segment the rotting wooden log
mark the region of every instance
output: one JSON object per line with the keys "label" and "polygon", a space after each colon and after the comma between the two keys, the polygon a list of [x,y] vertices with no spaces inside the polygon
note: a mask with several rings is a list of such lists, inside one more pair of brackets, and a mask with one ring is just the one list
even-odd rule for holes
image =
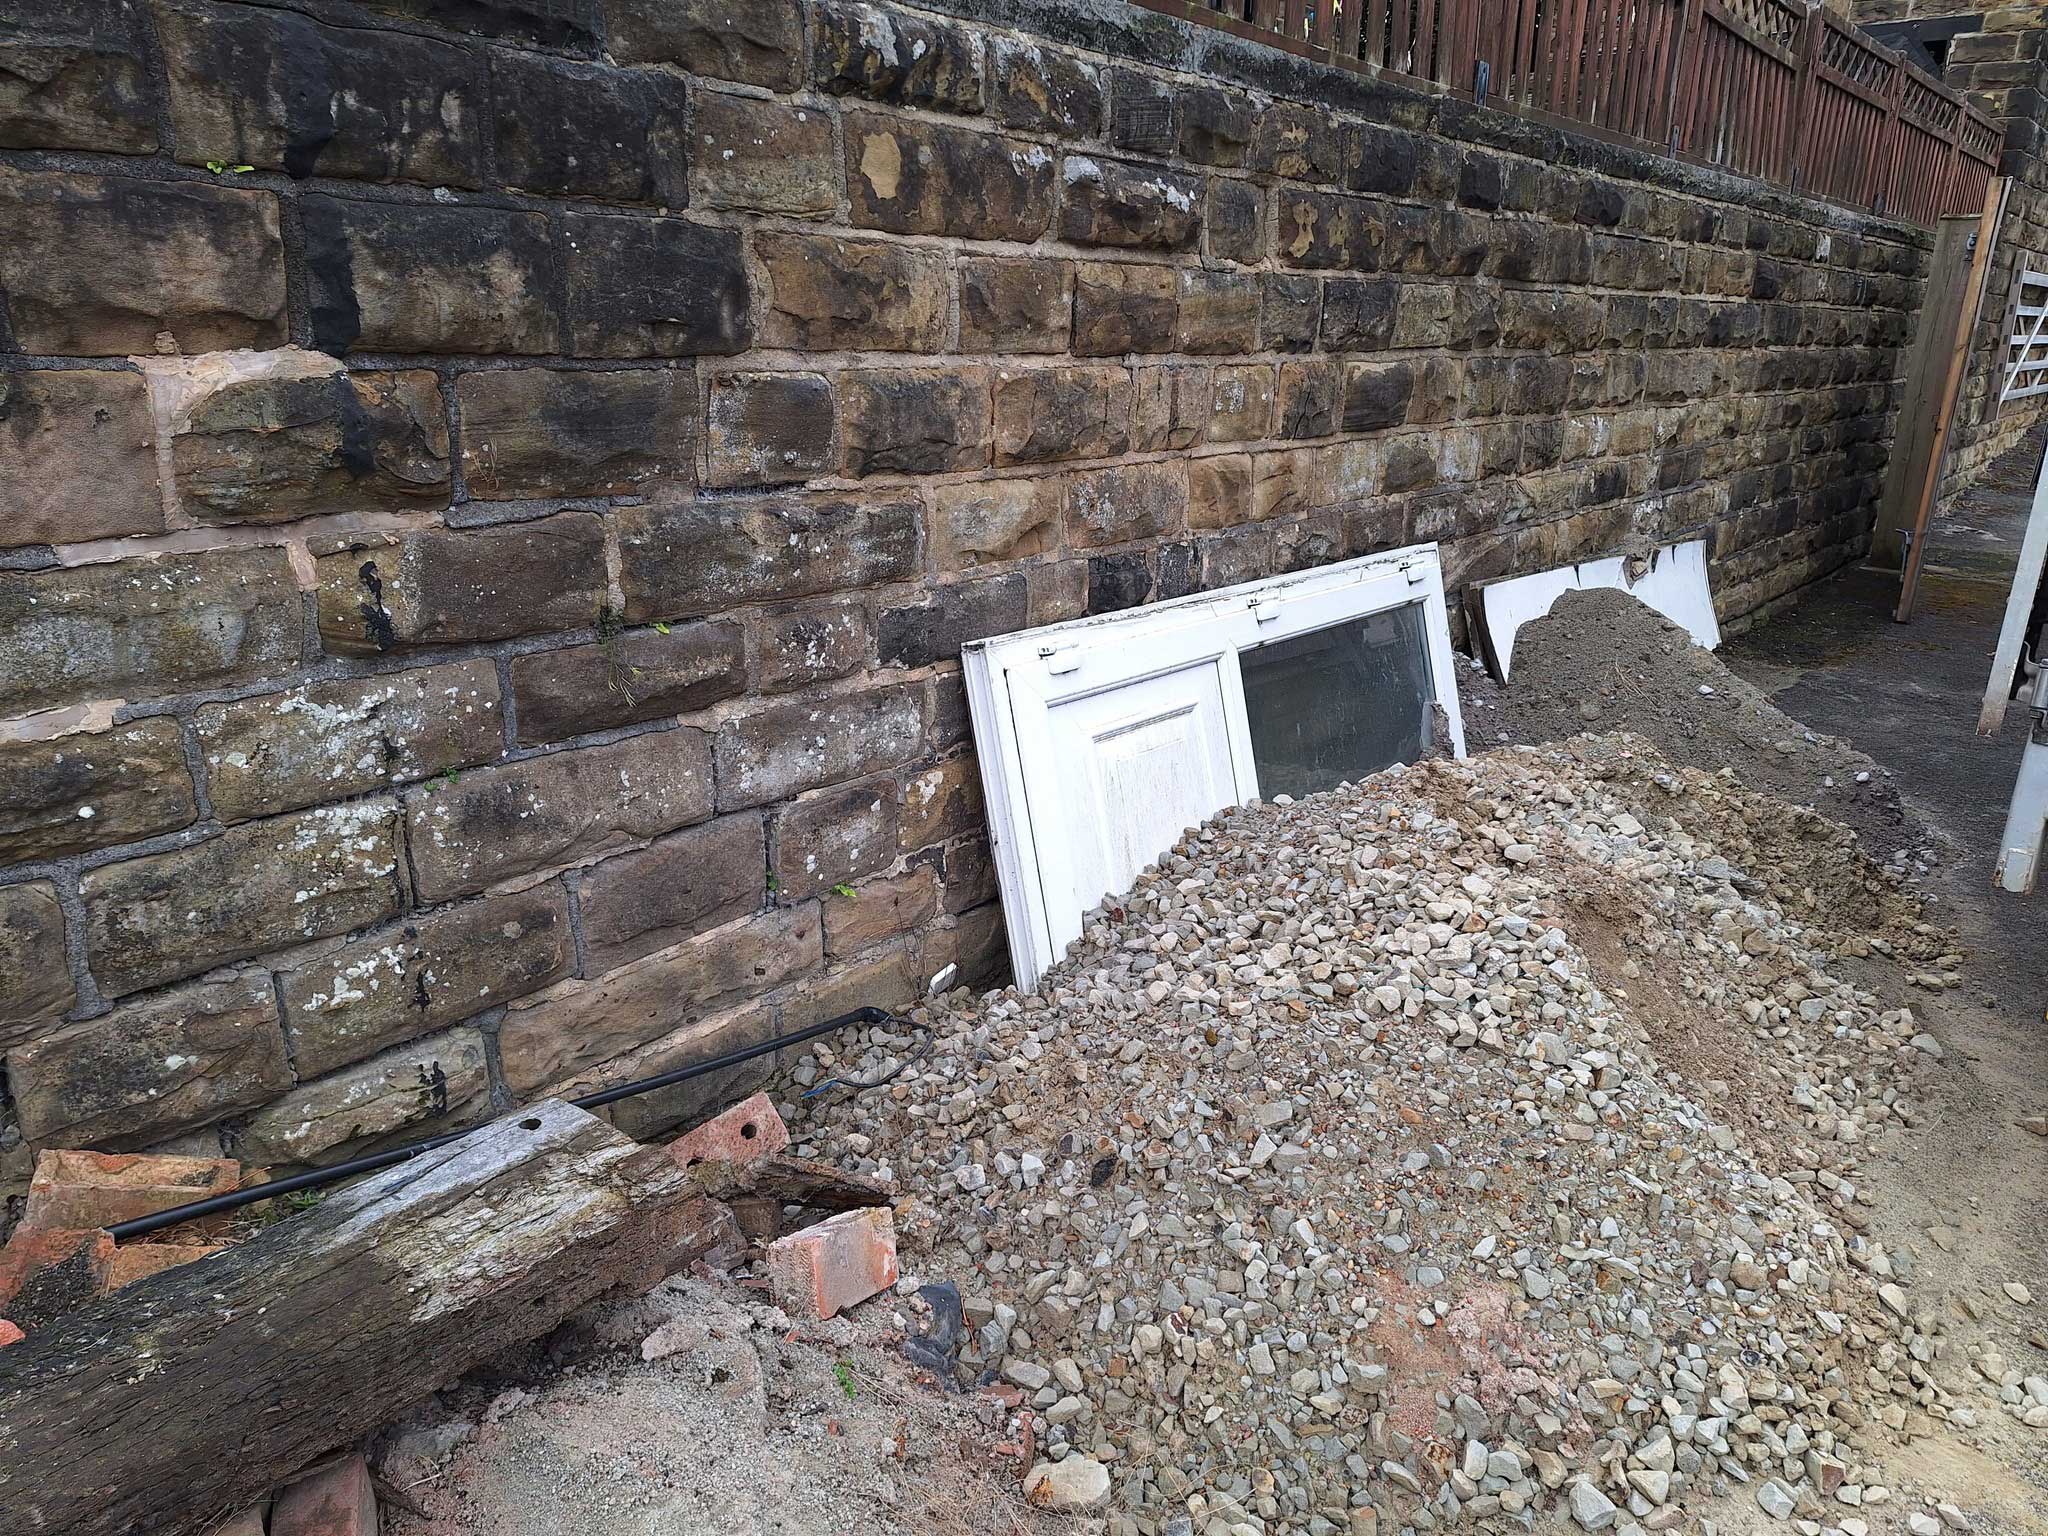
{"label": "rotting wooden log", "polygon": [[315,1458],[366,1433],[486,1359],[546,1332],[581,1305],[617,1286],[659,1275],[682,1241],[696,1186],[658,1147],[643,1147],[570,1104],[548,1101],[331,1195],[319,1206],[214,1256],[164,1272],[76,1310],[0,1353],[0,1506],[8,1532],[98,1536],[184,1536],[248,1506]]}

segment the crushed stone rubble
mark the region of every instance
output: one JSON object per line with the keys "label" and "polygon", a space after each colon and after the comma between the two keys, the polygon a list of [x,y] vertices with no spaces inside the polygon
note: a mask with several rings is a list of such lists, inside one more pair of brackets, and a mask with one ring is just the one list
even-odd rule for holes
{"label": "crushed stone rubble", "polygon": [[[1957,964],[1951,944],[1836,823],[1664,760],[1640,737],[1587,738],[1403,768],[1307,801],[1243,806],[1191,831],[1123,897],[1104,903],[1038,995],[954,993],[923,1008],[929,1055],[910,1031],[868,1030],[853,1049],[814,1048],[792,1071],[799,1150],[897,1181],[905,1314],[921,1281],[955,1281],[969,1326],[957,1378],[1004,1396],[1035,1455],[1033,1499],[1102,1511],[1114,1536],[1372,1536],[1478,1522],[1529,1530],[1550,1509],[1589,1533],[1697,1529],[1693,1507],[1732,1494],[1807,1535],[1968,1527],[1963,1509],[1886,1485],[1886,1453],[1941,1420],[1965,1433],[1993,1411],[2048,1425],[2048,1382],[2020,1376],[1992,1347],[1950,1347],[1950,1318],[1915,1293],[1912,1257],[1877,1242],[1857,1168],[1870,1140],[1912,1122],[1942,1048],[1913,1015],[1833,974],[1839,955],[1881,953],[1928,977]],[[803,1101],[809,1084],[908,1064],[885,1089]]]}

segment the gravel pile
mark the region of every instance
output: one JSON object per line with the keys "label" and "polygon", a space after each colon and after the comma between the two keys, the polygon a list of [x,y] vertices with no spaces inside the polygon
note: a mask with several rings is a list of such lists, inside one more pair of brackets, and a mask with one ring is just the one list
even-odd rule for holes
{"label": "gravel pile", "polygon": [[[924,1009],[934,1049],[876,1030],[850,1052],[807,1055],[786,1086],[801,1150],[898,1181],[907,1315],[915,1280],[957,1282],[972,1332],[958,1380],[998,1384],[1048,1468],[1039,1497],[1100,1505],[1117,1536],[1398,1532],[1483,1520],[1528,1528],[1547,1510],[1589,1531],[1673,1530],[1705,1499],[1733,1492],[1768,1516],[1858,1535],[1944,1515],[1885,1486],[1886,1452],[1940,1420],[1964,1430],[1996,1400],[2024,1422],[2048,1384],[1935,1365],[1945,1324],[1914,1296],[1910,1257],[1876,1243],[1856,1171],[1867,1142],[1915,1119],[1919,1084],[1942,1053],[1912,1014],[1832,975],[1839,954],[1888,953],[1935,986],[1960,962],[1838,824],[1664,761],[1646,741],[1623,736],[1425,764],[1299,803],[1242,807],[1190,833],[1125,899],[1100,911],[1039,996],[955,994]],[[800,1097],[809,1084],[909,1062],[901,1077],[863,1095]]]}

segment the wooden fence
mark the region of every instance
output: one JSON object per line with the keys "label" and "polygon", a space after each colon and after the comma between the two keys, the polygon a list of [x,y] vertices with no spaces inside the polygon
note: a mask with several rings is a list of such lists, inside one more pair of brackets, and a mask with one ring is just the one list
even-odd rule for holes
{"label": "wooden fence", "polygon": [[1921,224],[1948,214],[1978,212],[2003,142],[1999,126],[1937,80],[1831,12],[1800,0],[1134,0],[1148,9],[1207,24],[1335,65],[1391,76]]}

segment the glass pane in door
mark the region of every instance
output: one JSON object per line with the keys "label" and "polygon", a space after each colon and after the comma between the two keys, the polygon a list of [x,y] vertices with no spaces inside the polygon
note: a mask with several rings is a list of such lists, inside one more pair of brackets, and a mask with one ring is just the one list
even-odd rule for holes
{"label": "glass pane in door", "polygon": [[1396,763],[1413,763],[1437,747],[1423,605],[1412,603],[1240,652],[1240,666],[1252,748],[1261,796],[1269,800],[1283,794],[1298,798],[1335,787]]}

